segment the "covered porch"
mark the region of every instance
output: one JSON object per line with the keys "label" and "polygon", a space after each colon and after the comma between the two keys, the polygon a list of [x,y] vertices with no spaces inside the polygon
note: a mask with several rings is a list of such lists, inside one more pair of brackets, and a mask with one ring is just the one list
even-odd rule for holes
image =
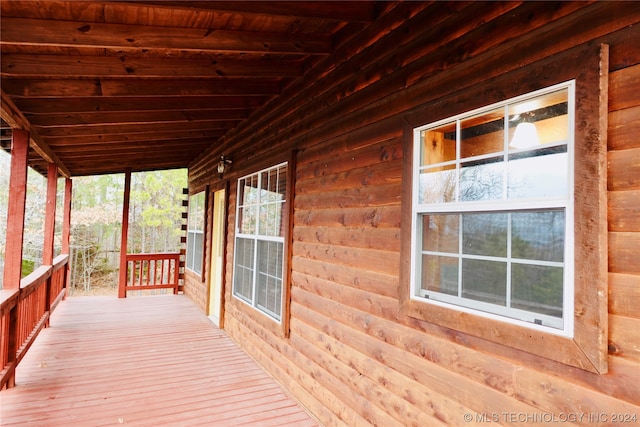
{"label": "covered porch", "polygon": [[50,327],[42,331],[16,370],[16,387],[5,390],[0,394],[0,419],[3,426],[23,425],[51,426],[92,425],[160,425],[185,426],[208,425],[313,426],[318,425],[299,405],[284,392],[283,388],[220,330],[184,295],[166,295],[120,299],[113,297],[81,297],[63,300],[50,318]]}

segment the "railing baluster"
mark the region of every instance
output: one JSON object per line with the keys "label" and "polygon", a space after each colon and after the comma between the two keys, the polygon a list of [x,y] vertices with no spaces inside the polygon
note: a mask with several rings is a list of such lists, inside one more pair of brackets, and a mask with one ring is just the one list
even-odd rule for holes
{"label": "railing baluster", "polygon": [[[179,253],[152,253],[148,254],[127,254],[126,257],[129,273],[129,279],[126,284],[125,290],[143,290],[166,289],[173,289],[177,294],[178,286],[178,273]],[[137,273],[140,277],[135,277]]]}
{"label": "railing baluster", "polygon": [[31,274],[21,280],[19,289],[11,291],[0,291],[0,315],[1,319],[0,328],[0,360],[2,364],[0,374],[0,389],[15,386],[15,369],[26,353],[42,328],[46,326],[49,318],[57,303],[64,295],[64,277],[69,260],[68,255],[60,255],[53,260],[53,265],[41,266]]}

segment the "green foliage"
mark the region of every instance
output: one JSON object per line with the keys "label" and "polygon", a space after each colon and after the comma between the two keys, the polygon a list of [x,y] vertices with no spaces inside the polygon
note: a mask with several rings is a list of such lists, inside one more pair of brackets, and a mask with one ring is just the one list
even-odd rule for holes
{"label": "green foliage", "polygon": [[30,274],[35,270],[35,262],[31,260],[24,259],[22,260],[21,271],[21,277],[25,277]]}
{"label": "green foliage", "polygon": [[[86,291],[90,288],[92,275],[101,275],[118,269],[124,186],[124,174],[74,178],[72,225],[72,286],[81,287]],[[180,242],[182,218],[182,188],[187,187],[187,170],[177,170],[157,171],[132,174],[131,181],[129,231],[127,247],[129,253],[152,252],[177,252],[180,248]]]}

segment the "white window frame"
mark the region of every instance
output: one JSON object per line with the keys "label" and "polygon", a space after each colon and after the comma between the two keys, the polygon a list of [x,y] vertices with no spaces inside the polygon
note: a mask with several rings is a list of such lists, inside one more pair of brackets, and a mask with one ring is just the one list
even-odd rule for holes
{"label": "white window frame", "polygon": [[[198,193],[194,194],[189,197],[189,203],[187,223],[187,246],[185,267],[189,270],[202,275],[204,256],[204,226],[205,204],[206,200],[204,191]],[[199,251],[195,249],[197,244],[199,247]]]}
{"label": "white window frame", "polygon": [[[574,332],[574,202],[574,163],[575,81],[571,80],[431,123],[413,129],[412,204],[412,232],[410,280],[411,284],[410,299],[441,306],[570,338]],[[422,255],[422,214],[457,214],[461,216],[466,213],[508,213],[535,210],[539,211],[547,209],[562,209],[565,213],[564,254],[562,265],[563,269],[563,296],[562,319],[523,310],[486,303],[471,299],[423,289],[420,282]],[[456,136],[460,139],[460,123],[464,119],[504,107],[504,160],[500,163],[506,167],[508,154],[525,152],[532,149],[509,150],[508,131],[508,106],[515,103],[556,91],[567,88],[568,96],[568,138],[566,142],[567,152],[567,191],[566,197],[464,201],[425,203],[419,204],[420,151],[420,132],[456,121]],[[457,145],[455,161],[437,163],[438,166],[455,165],[456,176],[459,176],[460,164],[468,161],[485,157],[496,157],[496,152],[488,155],[461,159],[459,142]],[[461,283],[461,260],[465,258],[460,247],[458,254],[458,283]],[[510,275],[507,273],[507,306],[510,294]],[[510,266],[511,260],[508,254],[505,263]],[[462,226],[458,234],[462,235]]]}
{"label": "white window frame", "polygon": [[[252,308],[266,315],[277,323],[281,325],[286,311],[285,298],[287,294],[285,287],[286,273],[285,269],[287,249],[285,239],[287,235],[287,230],[283,230],[279,236],[260,234],[260,208],[275,204],[279,205],[279,222],[287,227],[285,220],[288,216],[286,212],[289,202],[287,198],[289,193],[289,162],[283,162],[241,177],[237,180],[236,214],[234,247],[233,278],[232,294],[234,298],[238,299]],[[282,251],[280,255],[281,263],[278,267],[280,275],[269,275],[273,279],[279,281],[280,293],[279,312],[274,311],[258,303],[258,266],[260,262],[258,246],[261,242],[273,242],[279,244]],[[262,189],[262,177],[264,173],[268,174],[286,167],[284,179],[285,191],[283,195],[283,199],[275,202],[263,201],[262,196],[262,191],[257,191],[258,199],[255,204],[243,206],[241,198],[241,181],[254,177],[257,179],[257,189]],[[238,292],[237,287],[238,276],[236,272],[238,260],[239,239],[253,240],[253,254],[251,288],[251,294],[250,298]],[[255,218],[254,233],[244,233],[240,231],[241,209],[247,206],[254,206]]]}

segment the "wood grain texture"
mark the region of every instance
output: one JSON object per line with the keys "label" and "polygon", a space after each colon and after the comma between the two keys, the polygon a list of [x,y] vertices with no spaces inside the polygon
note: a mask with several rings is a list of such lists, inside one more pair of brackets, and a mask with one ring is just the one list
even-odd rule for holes
{"label": "wood grain texture", "polygon": [[[450,314],[448,326],[403,315],[399,301],[406,284],[399,279],[409,260],[399,250],[406,241],[401,214],[405,201],[402,191],[407,182],[403,119],[409,115],[421,124],[441,118],[454,108],[475,108],[509,96],[497,83],[504,74],[514,76],[504,84],[520,93],[571,78],[566,66],[588,59],[604,69],[586,76],[583,69],[576,71],[590,100],[580,99],[583,117],[578,131],[584,162],[577,167],[581,181],[580,209],[596,209],[580,223],[581,245],[593,245],[594,232],[608,243],[606,212],[611,226],[626,228],[633,224],[634,198],[622,194],[624,189],[609,189],[610,201],[606,197],[606,138],[611,135],[614,150],[633,150],[634,107],[607,113],[607,58],[598,56],[598,45],[609,42],[612,54],[610,69],[619,72],[634,62],[628,56],[639,26],[612,28],[602,13],[610,13],[631,23],[639,17],[624,7],[611,9],[600,3],[575,11],[576,4],[554,3],[555,10],[511,3],[499,10],[481,11],[466,4],[455,4],[459,15],[450,17],[448,34],[444,17],[434,14],[433,26],[424,28],[424,17],[447,6],[435,4],[409,11],[410,4],[385,17],[384,25],[399,29],[385,34],[381,20],[360,36],[369,47],[346,58],[347,46],[332,55],[344,62],[309,82],[297,82],[284,91],[288,96],[227,135],[224,146],[214,147],[193,165],[192,186],[214,181],[207,175],[221,150],[236,154],[231,180],[256,170],[261,157],[294,148],[298,149],[293,233],[290,338],[280,339],[263,315],[247,312],[245,305],[227,293],[229,332],[275,375],[296,389],[327,424],[461,425],[463,413],[499,410],[559,412],[570,410],[616,410],[638,413],[637,362],[631,355],[637,339],[618,326],[608,335],[606,326],[608,319],[620,325],[634,325],[638,310],[624,299],[635,295],[633,274],[606,273],[606,249],[591,257],[579,271],[581,283],[591,283],[596,263],[599,269],[597,299],[585,284],[576,298],[576,316],[597,312],[576,332],[582,341],[599,342],[589,357],[608,364],[609,373],[597,374],[583,350],[566,338],[548,335],[535,337],[528,331],[502,323],[475,325],[493,337],[461,330],[478,322],[468,314]],[[447,49],[428,42],[433,31],[440,31]],[[475,11],[488,19],[480,25],[474,18]],[[423,115],[425,105],[430,105],[437,115]],[[615,307],[617,319],[607,314],[607,293],[611,311]],[[612,275],[623,278],[607,290]],[[227,259],[227,272],[233,271],[233,259]],[[614,349],[613,339],[627,344]],[[230,213],[235,209],[235,196],[231,196]],[[396,45],[391,55],[388,47],[392,40]],[[617,174],[609,164],[609,177]],[[532,32],[520,31],[531,24]],[[405,24],[395,21],[403,15]],[[545,66],[530,67],[536,61]],[[626,90],[623,84],[612,89]]]}
{"label": "wood grain texture", "polygon": [[2,425],[119,425],[209,425],[232,426],[240,425],[307,426],[318,425],[297,404],[286,395],[281,387],[218,329],[184,296],[158,296],[123,299],[102,297],[70,298],[61,304],[52,319],[51,328],[45,329],[17,370],[17,387],[2,392]]}

